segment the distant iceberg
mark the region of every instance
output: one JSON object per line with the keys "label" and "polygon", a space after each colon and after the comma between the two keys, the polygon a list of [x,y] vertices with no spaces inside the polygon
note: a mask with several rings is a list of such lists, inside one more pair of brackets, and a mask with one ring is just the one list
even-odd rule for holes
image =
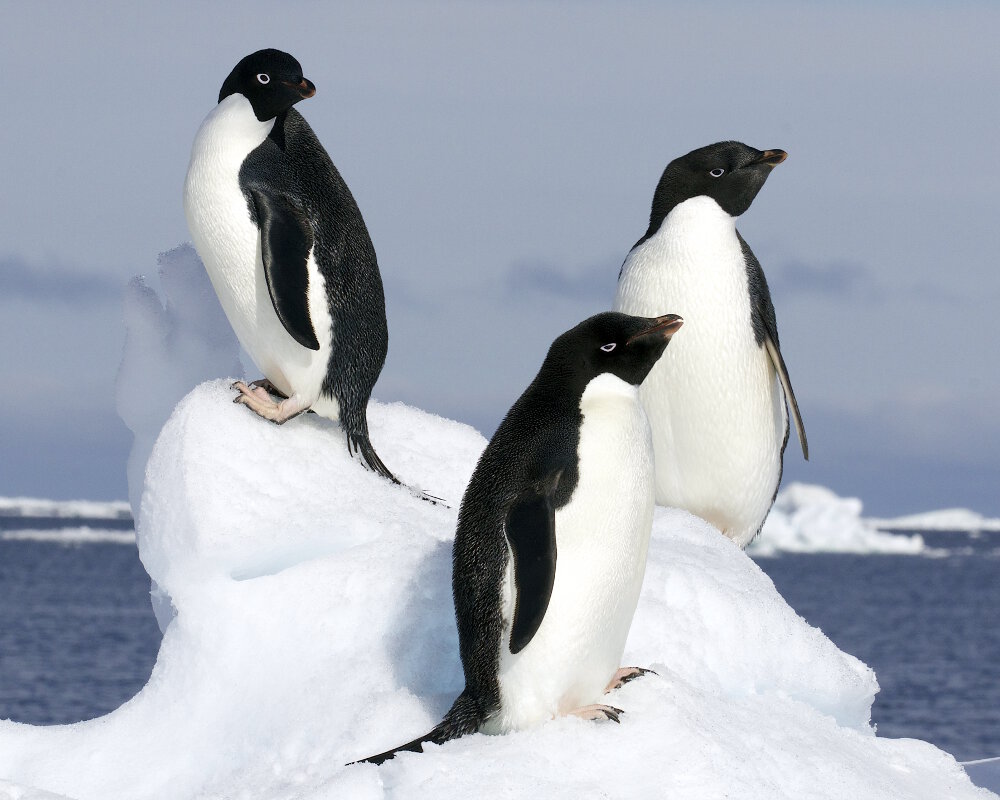
{"label": "distant iceberg", "polygon": [[1000,532],[1000,519],[984,517],[978,513],[964,508],[956,508],[927,512],[887,519],[869,518],[870,523],[883,530],[938,531],[973,533],[980,532]]}
{"label": "distant iceberg", "polygon": [[811,553],[828,552],[851,553],[876,553],[906,555],[928,554],[928,549],[920,535],[896,535],[880,531],[874,522],[862,517],[862,502],[856,498],[843,498],[824,487],[793,482],[780,492],[760,534],[747,550],[750,554],[758,556],[776,555],[781,552]]}
{"label": "distant iceberg", "polygon": [[126,501],[100,501],[80,500],[62,501],[37,498],[15,497],[0,497],[0,516],[19,517],[76,518],[99,519],[117,519],[126,520],[131,518],[131,509]]}

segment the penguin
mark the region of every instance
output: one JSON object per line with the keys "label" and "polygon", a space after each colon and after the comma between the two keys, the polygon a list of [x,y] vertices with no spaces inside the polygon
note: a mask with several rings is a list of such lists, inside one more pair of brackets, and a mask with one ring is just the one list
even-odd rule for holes
{"label": "penguin", "polygon": [[400,483],[378,456],[370,440],[366,412],[371,392],[385,362],[388,340],[383,287],[373,244],[354,197],[309,125],[292,106],[316,93],[295,57],[275,49],[264,49],[242,58],[222,84],[217,106],[207,115],[195,137],[184,187],[184,206],[190,233],[224,310],[240,342],[265,378],[248,385],[240,381],[232,385],[239,393],[234,400],[277,425],[310,410],[342,424],[350,454],[359,453],[365,465],[394,483]]}
{"label": "penguin", "polygon": [[642,315],[667,303],[690,322],[683,335],[655,366],[639,391],[652,428],[655,459],[657,504],[683,508],[707,520],[743,548],[759,533],[775,498],[782,473],[784,451],[789,437],[789,405],[804,457],[808,460],[808,446],[802,419],[780,348],[774,308],[761,265],[736,228],[736,219],[748,209],[774,167],[783,162],[788,154],[778,149],[760,151],[737,141],[726,141],[699,148],[670,162],[656,186],[648,229],[629,252],[620,271],[614,310]]}
{"label": "penguin", "polygon": [[508,412],[478,461],[461,503],[453,552],[453,593],[465,687],[440,724],[424,736],[363,761],[381,763],[401,750],[419,752],[425,742],[441,743],[477,731],[495,734],[529,728],[562,714],[618,721],[621,710],[600,702],[605,692],[649,670],[619,667],[643,578],[654,507],[652,445],[647,421],[636,391],[683,321],[674,314],[645,319],[606,311],[586,320],[555,339],[536,377]]}

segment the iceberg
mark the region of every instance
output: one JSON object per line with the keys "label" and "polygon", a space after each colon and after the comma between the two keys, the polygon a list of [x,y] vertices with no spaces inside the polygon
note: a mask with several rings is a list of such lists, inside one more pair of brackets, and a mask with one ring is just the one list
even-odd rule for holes
{"label": "iceberg", "polygon": [[[402,404],[373,402],[369,414],[373,442],[406,481],[450,502],[435,506],[363,469],[350,455],[338,425],[308,414],[277,428],[233,404],[228,379],[198,383],[162,421],[159,417],[175,392],[197,377],[183,370],[197,336],[178,349],[176,333],[195,326],[165,318],[165,306],[141,291],[145,312],[133,305],[130,320],[150,336],[131,336],[119,386],[119,406],[137,436],[130,467],[139,553],[159,599],[164,638],[150,680],[136,696],[103,718],[47,728],[0,720],[0,799],[13,800],[183,800],[208,797],[289,800],[504,797],[741,798],[971,799],[996,796],[974,785],[955,758],[926,742],[877,736],[869,717],[878,686],[875,673],[793,612],[752,559],[703,521],[678,510],[657,508],[644,587],[627,644],[624,663],[657,671],[616,691],[608,700],[626,711],[619,725],[563,717],[507,736],[472,735],[382,764],[347,764],[422,734],[439,720],[463,684],[451,598],[451,545],[460,497],[486,440],[472,428]],[[213,338],[196,366],[225,376],[234,351]],[[142,377],[152,367],[166,375]]]}
{"label": "iceberg", "polygon": [[759,535],[747,549],[753,556],[773,556],[782,552],[811,553],[827,552],[864,554],[871,553],[903,555],[933,554],[920,535],[902,535],[883,532],[875,522],[862,517],[861,499],[840,497],[828,488],[800,483],[792,483],[780,491]]}

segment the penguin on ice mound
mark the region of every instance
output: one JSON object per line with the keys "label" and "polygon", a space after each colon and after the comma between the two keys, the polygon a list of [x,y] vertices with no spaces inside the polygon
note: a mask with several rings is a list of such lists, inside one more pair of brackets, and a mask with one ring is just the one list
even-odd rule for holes
{"label": "penguin on ice mound", "polygon": [[453,590],[465,687],[441,723],[426,735],[364,761],[380,763],[401,751],[420,751],[424,742],[440,743],[473,732],[499,733],[530,727],[562,714],[617,720],[621,710],[599,702],[607,691],[647,670],[619,667],[644,573],[654,505],[652,448],[648,423],[636,390],[683,321],[673,314],[651,319],[606,312],[588,319],[555,339],[537,376],[509,411],[480,458],[462,500],[453,554]]}
{"label": "penguin on ice mound", "polygon": [[238,339],[266,378],[252,384],[236,383],[237,401],[278,425],[308,410],[341,422],[351,454],[359,453],[367,466],[394,482],[398,482],[376,453],[369,438],[366,411],[371,392],[384,364],[388,340],[383,287],[372,242],[355,199],[311,128],[292,106],[316,92],[292,55],[268,48],[242,58],[223,83],[218,104],[205,119],[195,138],[184,188],[184,206],[192,239]]}
{"label": "penguin on ice mound", "polygon": [[644,314],[667,305],[689,320],[682,337],[659,361],[639,391],[652,428],[656,467],[656,497],[658,504],[683,508],[709,521],[743,548],[758,534],[777,494],[788,431],[788,402],[805,459],[809,459],[807,441],[798,407],[779,347],[775,313],[762,267],[735,227],[736,218],[747,210],[773,168],[787,158],[783,150],[761,151],[732,140],[700,148],[669,163],[655,191],[648,230],[627,255],[619,279],[614,309],[629,314]]}

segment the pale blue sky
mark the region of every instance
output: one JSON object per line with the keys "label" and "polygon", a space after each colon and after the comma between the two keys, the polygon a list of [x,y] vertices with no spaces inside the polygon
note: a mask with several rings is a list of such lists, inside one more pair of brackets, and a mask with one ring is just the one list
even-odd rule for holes
{"label": "pale blue sky", "polygon": [[1000,8],[995,5],[558,3],[233,3],[2,4],[0,101],[5,112],[0,159],[0,365],[6,382],[0,432],[0,495],[124,498],[128,433],[114,412],[114,379],[122,347],[121,292],[130,275],[155,273],[156,255],[188,239],[180,195],[192,138],[228,71],[244,54],[269,45],[294,53],[319,91],[300,107],[358,198],[376,246],[387,291],[391,354],[374,395],[465,420],[489,434],[535,371],[554,335],[611,303],[618,266],[647,223],[653,189],[665,163],[695,147],[728,138],[790,152],[738,226],[761,260],[772,288],[784,351],[810,436],[811,463],[789,448],[785,479],[815,482],[861,498],[871,513],[894,514],[957,505],[1000,516],[1000,359],[995,312],[1000,302],[996,198]]}

